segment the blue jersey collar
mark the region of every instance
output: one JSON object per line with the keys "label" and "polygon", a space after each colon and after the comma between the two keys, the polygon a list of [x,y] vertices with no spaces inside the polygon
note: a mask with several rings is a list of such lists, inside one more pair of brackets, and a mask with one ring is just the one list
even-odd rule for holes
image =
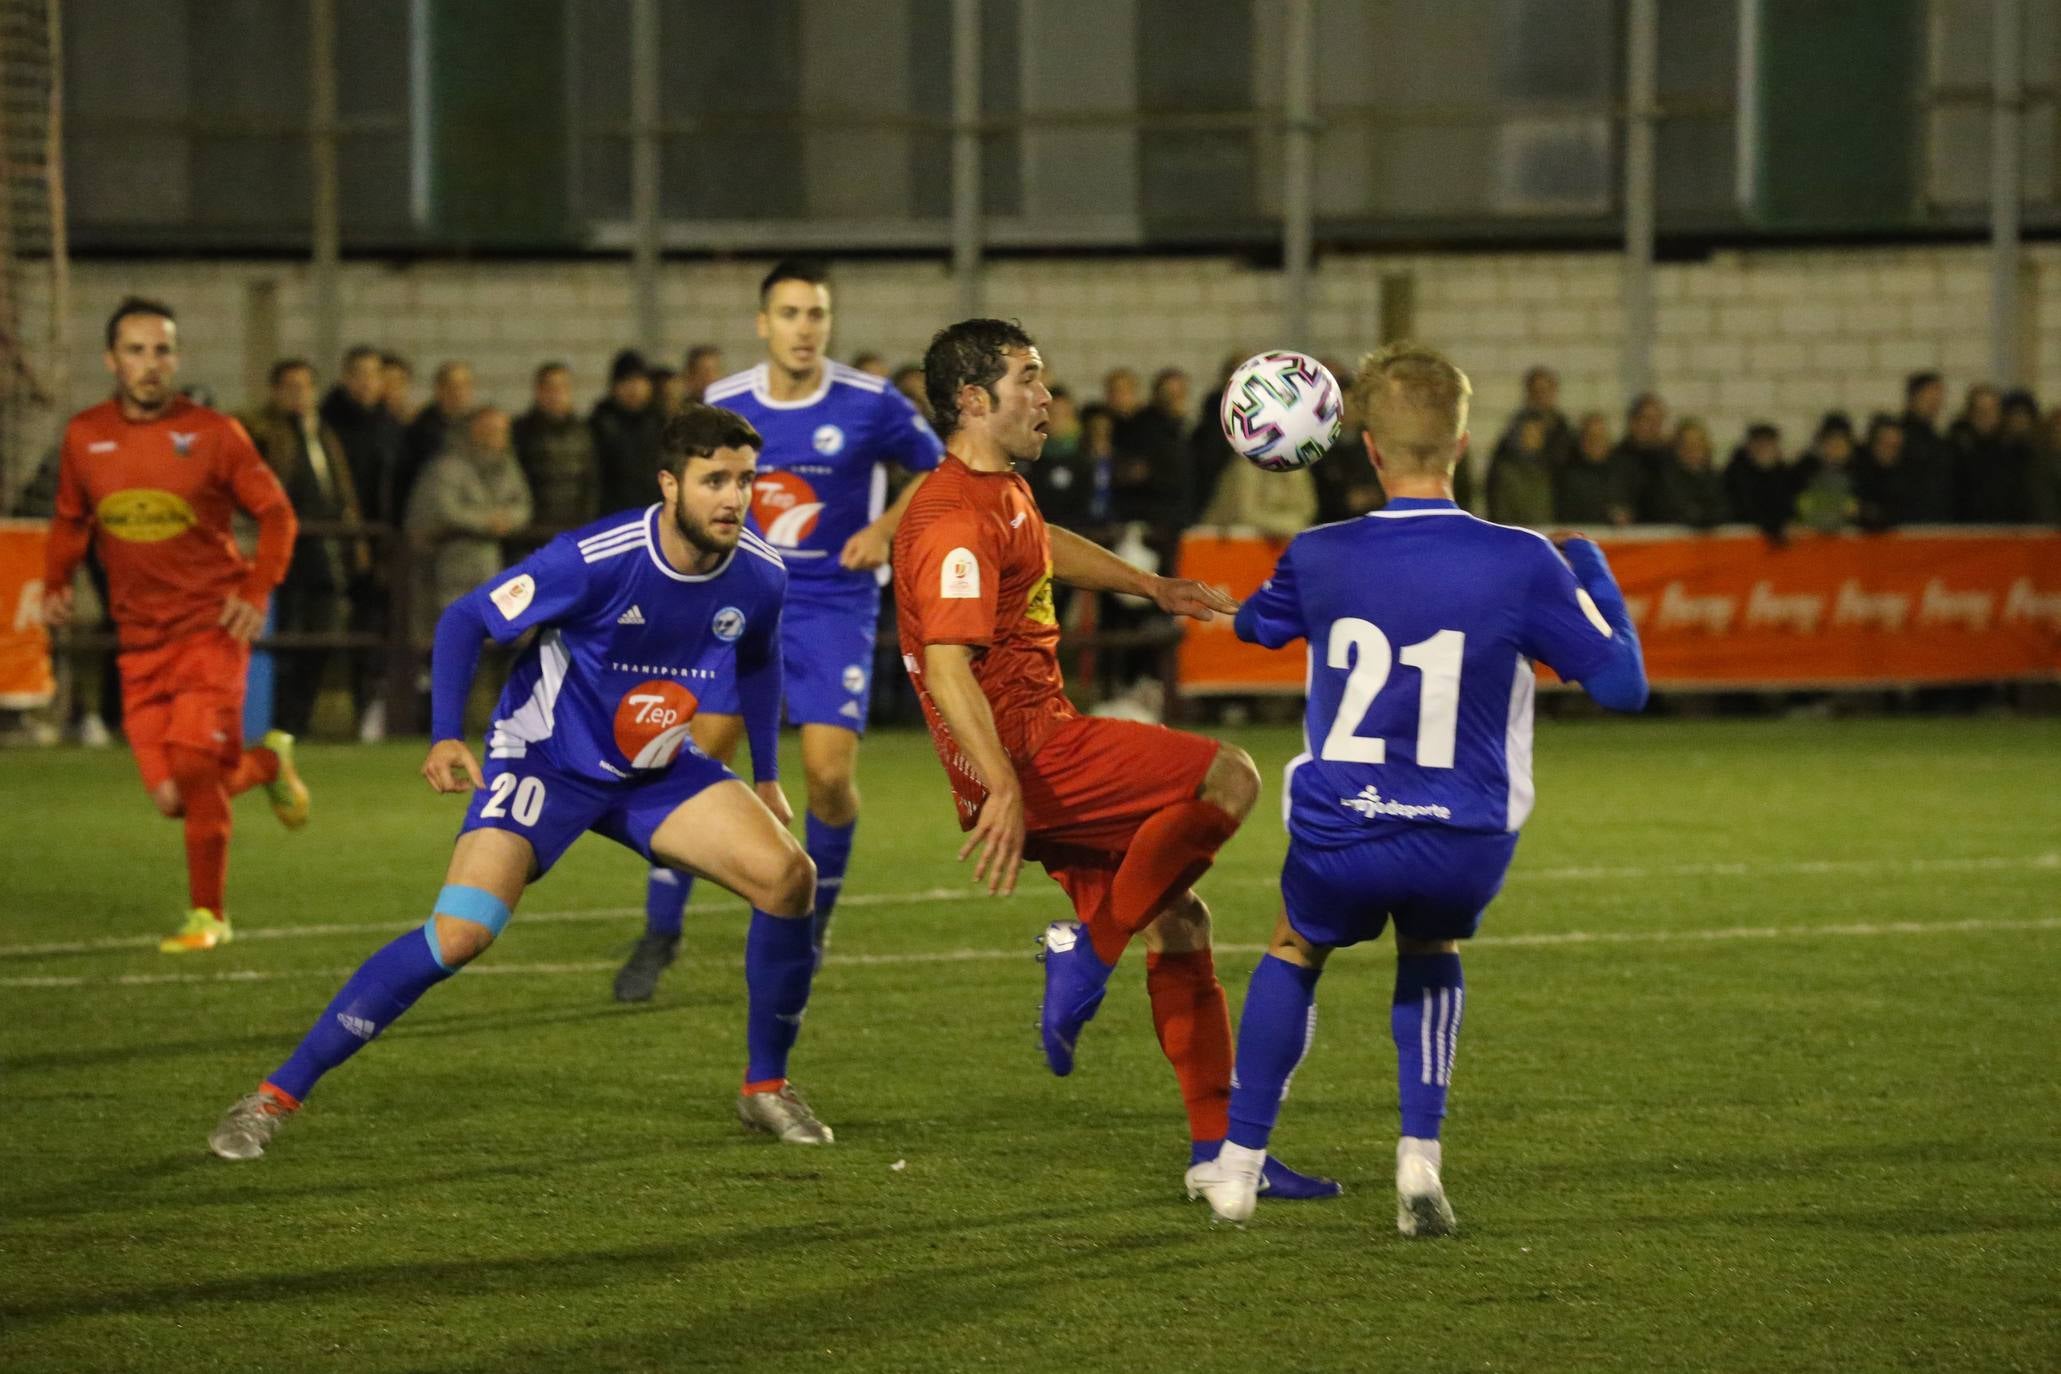
{"label": "blue jersey collar", "polygon": [[1392,498],[1385,504],[1384,510],[1400,512],[1422,510],[1457,509],[1456,503],[1452,500],[1443,498]]}

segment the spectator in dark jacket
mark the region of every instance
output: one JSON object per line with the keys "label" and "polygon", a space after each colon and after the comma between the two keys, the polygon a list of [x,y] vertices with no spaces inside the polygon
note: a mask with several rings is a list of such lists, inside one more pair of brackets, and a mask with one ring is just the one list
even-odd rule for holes
{"label": "spectator in dark jacket", "polygon": [[1633,494],[1624,468],[1614,461],[1607,420],[1600,412],[1589,412],[1580,420],[1573,456],[1560,465],[1554,475],[1555,517],[1559,524],[1583,527],[1622,527],[1633,522],[1635,511]]}
{"label": "spectator in dark jacket", "polygon": [[1900,456],[1902,517],[1898,523],[1947,523],[1955,516],[1954,483],[1955,456],[1952,443],[1938,431],[1938,419],[1945,405],[1946,387],[1939,373],[1927,371],[1910,374],[1905,385],[1904,438]]}
{"label": "spectator in dark jacket", "polygon": [[[1224,433],[1220,419],[1223,396],[1230,377],[1245,357],[1234,354],[1224,360],[1215,388],[1203,399],[1188,441],[1190,463],[1195,490],[1195,502],[1198,509],[1207,509],[1214,498],[1217,486],[1229,463],[1236,455]],[[1347,390],[1349,379],[1334,368],[1333,374]]]}
{"label": "spectator in dark jacket", "polygon": [[1188,446],[1190,387],[1187,373],[1170,367],[1154,376],[1148,405],[1117,421],[1117,442],[1119,449],[1147,464],[1143,484],[1131,486],[1128,518],[1143,520],[1158,529],[1177,530],[1192,524],[1197,515],[1195,476]]}
{"label": "spectator in dark jacket", "polygon": [[1957,518],[1964,523],[2007,524],[2023,521],[2028,500],[2029,447],[2009,441],[2004,432],[2003,398],[1998,389],[1984,383],[1969,388],[1962,413],[1948,432],[1955,463],[1955,507]]}
{"label": "spectator in dark jacket", "polygon": [[1613,461],[1618,467],[1636,508],[1642,499],[1645,489],[1670,463],[1672,456],[1667,424],[1668,413],[1664,401],[1655,393],[1644,393],[1633,400],[1626,412],[1626,431],[1613,451]]}
{"label": "spectator in dark jacket", "polygon": [[656,480],[662,423],[656,407],[649,370],[641,354],[631,348],[619,352],[611,363],[609,392],[591,411],[589,421],[600,478],[603,510],[612,511],[644,507],[656,499]]}
{"label": "spectator in dark jacket", "polygon": [[532,493],[532,522],[541,526],[560,529],[576,527],[598,518],[602,512],[600,478],[591,429],[575,412],[573,378],[568,364],[547,361],[533,375],[533,406],[515,421],[512,428],[515,453]]}
{"label": "spectator in dark jacket", "polygon": [[2028,522],[2061,527],[2061,407],[2056,407],[2037,428],[2032,443],[2028,489]]}
{"label": "spectator in dark jacket", "polygon": [[382,401],[404,431],[416,418],[418,411],[412,392],[414,375],[412,365],[403,355],[389,351],[381,354]]}
{"label": "spectator in dark jacket", "polygon": [[334,432],[348,460],[362,517],[368,521],[397,522],[400,516],[392,501],[392,488],[402,461],[404,431],[384,402],[381,352],[368,345],[357,345],[344,354],[341,377],[322,402],[321,421]]}
{"label": "spectator in dark jacket", "polygon": [[392,510],[406,512],[415,482],[427,465],[459,440],[468,417],[476,410],[474,375],[471,365],[463,360],[447,360],[436,371],[432,403],[424,408],[407,427],[402,465],[394,483]]}
{"label": "spectator in dark jacket", "polygon": [[1542,443],[1549,467],[1555,469],[1572,460],[1577,441],[1576,431],[1559,407],[1559,377],[1550,367],[1534,366],[1526,371],[1522,380],[1523,402],[1509,419],[1490,456],[1490,485],[1494,482],[1494,464],[1516,450],[1521,425],[1528,419],[1539,421],[1542,427]]}
{"label": "spectator in dark jacket", "polygon": [[1758,527],[1774,544],[1784,543],[1795,516],[1796,476],[1783,458],[1779,429],[1771,423],[1758,422],[1749,426],[1743,443],[1734,452],[1724,475],[1728,503],[1735,517]]}
{"label": "spectator in dark jacket", "polygon": [[1654,523],[1684,525],[1701,530],[1711,529],[1731,518],[1724,482],[1713,463],[1713,446],[1706,426],[1699,420],[1685,417],[1676,425],[1666,461],[1647,490],[1640,519]]}
{"label": "spectator in dark jacket", "polygon": [[1511,445],[1494,461],[1489,472],[1487,496],[1488,518],[1496,523],[1534,528],[1549,527],[1554,521],[1554,473],[1547,450],[1548,422],[1544,417],[1532,415],[1520,420]]}
{"label": "spectator in dark jacket", "polygon": [[1907,488],[1908,469],[1903,461],[1907,433],[1901,420],[1880,412],[1870,420],[1863,445],[1854,463],[1854,482],[1857,507],[1856,521],[1862,529],[1876,531],[1893,528],[1904,523],[1909,500]]}

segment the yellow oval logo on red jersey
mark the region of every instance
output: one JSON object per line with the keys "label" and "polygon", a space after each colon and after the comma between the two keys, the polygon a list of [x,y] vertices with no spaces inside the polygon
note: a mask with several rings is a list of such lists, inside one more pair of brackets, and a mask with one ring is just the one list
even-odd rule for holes
{"label": "yellow oval logo on red jersey", "polygon": [[688,738],[689,724],[699,704],[696,697],[677,682],[655,678],[635,685],[620,701],[612,726],[617,746],[634,767],[642,769],[661,768],[671,763]]}
{"label": "yellow oval logo on red jersey", "polygon": [[175,493],[156,489],[130,488],[109,493],[98,505],[95,514],[99,525],[112,535],[125,541],[152,543],[174,538],[192,528],[198,520],[189,503]]}

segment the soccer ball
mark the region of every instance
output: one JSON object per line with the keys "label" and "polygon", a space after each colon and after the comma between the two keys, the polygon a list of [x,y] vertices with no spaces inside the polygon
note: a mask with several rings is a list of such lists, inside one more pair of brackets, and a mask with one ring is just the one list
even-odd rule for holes
{"label": "soccer ball", "polygon": [[1225,388],[1220,408],[1221,427],[1230,446],[1248,461],[1268,472],[1284,472],[1302,470],[1320,459],[1340,435],[1342,406],[1339,385],[1328,369],[1314,358],[1293,351],[1270,351],[1253,356],[1235,370]]}

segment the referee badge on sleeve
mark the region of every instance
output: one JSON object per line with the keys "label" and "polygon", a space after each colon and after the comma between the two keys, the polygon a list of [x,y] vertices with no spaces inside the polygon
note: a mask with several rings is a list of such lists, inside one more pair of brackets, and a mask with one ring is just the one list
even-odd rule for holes
{"label": "referee badge on sleeve", "polygon": [[978,599],[980,595],[980,566],[972,551],[964,547],[957,547],[948,552],[941,564],[939,595],[940,599]]}

